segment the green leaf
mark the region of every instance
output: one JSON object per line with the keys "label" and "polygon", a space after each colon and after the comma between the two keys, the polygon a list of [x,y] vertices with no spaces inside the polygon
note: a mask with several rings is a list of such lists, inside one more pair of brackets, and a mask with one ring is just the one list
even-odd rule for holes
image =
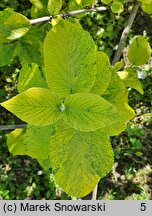
{"label": "green leaf", "polygon": [[62,0],[49,0],[48,3],[48,10],[50,14],[51,15],[55,15],[59,13],[62,7]]}
{"label": "green leaf", "polygon": [[23,91],[27,90],[29,88],[34,87],[38,87],[47,88],[47,85],[42,73],[39,68],[38,65],[33,63],[34,64],[29,65],[27,64],[23,66],[20,72],[19,77],[19,81],[17,87],[19,93],[21,93]]}
{"label": "green leaf", "polygon": [[121,79],[127,88],[128,87],[133,88],[137,90],[138,92],[142,94],[144,93],[143,90],[141,83],[138,78],[138,76],[136,70],[135,70],[131,68],[126,68],[124,71],[118,72],[118,74]]}
{"label": "green leaf", "polygon": [[113,1],[111,0],[101,0],[102,3],[107,4],[109,4]]}
{"label": "green leaf", "polygon": [[120,69],[124,67],[124,62],[120,61],[119,61],[115,63],[113,67],[115,71],[119,71]]}
{"label": "green leaf", "polygon": [[108,138],[106,134],[101,130],[94,132],[86,133],[88,132],[82,132],[69,128],[64,127],[61,125],[56,131],[56,133],[52,136],[50,141],[51,149],[50,153],[51,157],[51,162],[56,181],[59,186],[63,188],[64,191],[70,195],[77,197],[82,197],[86,195],[92,191],[101,178],[108,174],[112,168],[113,162],[113,152]]}
{"label": "green leaf", "polygon": [[0,43],[3,43],[11,41],[19,38],[26,34],[29,30],[30,26],[30,22],[26,17],[19,13],[13,11],[13,10],[9,8],[2,11],[0,13]]}
{"label": "green leaf", "polygon": [[97,95],[96,95],[89,93],[76,93],[78,94],[74,94],[67,97],[64,103],[65,109],[64,115],[64,119],[65,123],[72,127],[81,131],[85,131],[85,132],[89,131],[93,131],[102,128],[104,128],[112,124],[116,124],[120,121],[124,119],[120,116],[117,110],[114,106],[104,99]]}
{"label": "green leaf", "polygon": [[48,85],[53,91],[57,92],[60,96],[64,98],[68,96],[68,95],[72,93],[83,92],[87,92],[90,90],[94,83],[96,72],[96,48],[94,42],[89,34],[81,28],[78,24],[72,23],[68,21],[62,21],[52,28],[52,29],[48,34],[45,40],[44,45],[44,54],[45,66],[46,78]]}
{"label": "green leaf", "polygon": [[27,155],[31,157],[36,158],[43,167],[44,168],[46,169],[50,167],[50,139],[54,130],[54,126],[53,125],[43,126],[36,126],[28,125],[26,132],[24,136],[24,140],[26,152]]}
{"label": "green leaf", "polygon": [[52,124],[56,122],[61,118],[61,114],[60,107],[61,102],[58,97],[55,93],[50,92],[50,90],[41,88],[31,88],[21,93],[16,96],[5,102],[1,103],[1,105],[14,114],[19,118],[24,121],[28,122],[30,124],[38,126],[41,125],[47,125]]}
{"label": "green leaf", "polygon": [[128,93],[124,83],[121,80],[116,72],[113,72],[111,81],[106,91],[102,96],[108,101],[117,107],[117,109],[122,116],[123,116],[124,120],[124,122],[128,122],[130,120],[134,117],[134,111],[128,104]]}
{"label": "green leaf", "polygon": [[41,59],[42,57],[40,51],[36,47],[31,44],[20,41],[21,42],[18,42],[17,46],[16,50],[17,48],[17,54],[15,55],[19,56],[20,61],[22,65],[29,63],[35,63],[39,65],[43,64],[42,63],[42,59]]}
{"label": "green leaf", "polygon": [[152,0],[140,0],[141,3],[142,1],[142,5],[141,6],[144,12],[148,14],[152,14]]}
{"label": "green leaf", "polygon": [[96,1],[94,0],[75,0],[77,4],[83,7],[89,6],[90,5],[94,3]]}
{"label": "green leaf", "polygon": [[124,10],[123,4],[122,3],[118,1],[114,1],[111,6],[111,9],[113,13],[118,13],[119,14],[123,12]]}
{"label": "green leaf", "polygon": [[94,85],[91,90],[90,92],[94,94],[98,94],[100,95],[105,91],[109,84],[111,79],[111,75],[110,62],[109,57],[103,52],[97,52],[97,72],[95,81]]}
{"label": "green leaf", "polygon": [[123,119],[123,122],[122,120],[118,122],[116,123],[118,124],[113,124],[108,126],[105,128],[105,132],[106,132],[108,136],[117,136],[123,132],[124,130],[125,132],[126,127],[126,123]]}
{"label": "green leaf", "polygon": [[139,36],[135,38],[129,47],[128,54],[129,62],[130,60],[131,64],[135,65],[139,66],[137,65],[142,65],[146,63],[150,57],[151,55],[151,48],[149,44],[146,39],[142,36]]}
{"label": "green leaf", "polygon": [[0,44],[0,67],[4,66],[9,65],[14,57],[15,54],[16,44],[14,43],[10,44]]}
{"label": "green leaf", "polygon": [[10,133],[7,137],[7,145],[10,152],[13,156],[20,155],[25,155],[27,154],[25,148],[23,138],[25,131],[25,129],[16,129]]}
{"label": "green leaf", "polygon": [[105,130],[109,136],[114,136],[118,135],[123,131],[125,130],[126,124],[127,122],[133,118],[135,114],[133,109],[129,106],[128,101],[128,93],[126,88],[124,84],[119,77],[115,71],[113,71],[112,78],[110,83],[107,89],[102,96],[103,97],[108,101],[114,105],[121,116],[122,116],[123,120],[120,120],[117,124],[113,124],[105,128]]}

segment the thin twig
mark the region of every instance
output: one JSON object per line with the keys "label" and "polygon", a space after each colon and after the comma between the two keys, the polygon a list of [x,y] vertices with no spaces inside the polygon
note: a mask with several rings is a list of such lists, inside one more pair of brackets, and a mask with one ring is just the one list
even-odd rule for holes
{"label": "thin twig", "polygon": [[140,4],[138,1],[134,6],[132,11],[129,17],[127,25],[124,29],[121,36],[118,46],[117,50],[114,56],[112,63],[113,65],[118,61],[119,61],[120,58],[123,50],[126,44],[126,41],[129,34],[130,30],[131,29],[137,13],[138,11],[138,7],[139,9]]}
{"label": "thin twig", "polygon": [[27,124],[19,124],[17,125],[0,125],[0,131],[15,130],[13,129],[20,128],[26,128],[27,126]]}
{"label": "thin twig", "polygon": [[97,196],[98,184],[97,184],[92,193],[92,200],[96,200],[97,198]]}
{"label": "thin twig", "polygon": [[[77,10],[69,12],[63,13],[65,14],[59,14],[55,16],[59,16],[63,18],[73,16],[80,14],[86,13],[89,12],[94,12],[105,11],[108,9],[105,7],[94,7],[96,8],[85,9]],[[39,18],[31,20],[30,19],[30,24],[32,25],[43,22],[47,22],[51,20],[52,18],[52,16],[46,16],[44,17]]]}

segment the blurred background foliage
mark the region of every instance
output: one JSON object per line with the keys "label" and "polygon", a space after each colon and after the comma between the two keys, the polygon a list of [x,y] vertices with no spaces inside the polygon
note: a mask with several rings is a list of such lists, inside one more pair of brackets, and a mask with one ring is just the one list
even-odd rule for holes
{"label": "blurred background foliage", "polygon": [[[152,72],[152,59],[148,64],[138,68],[138,74],[144,90],[144,95],[140,95],[137,91],[128,88],[130,105],[136,112],[136,116],[128,125],[126,131],[121,134],[117,137],[112,137],[111,140],[115,156],[115,162],[112,170],[106,178],[101,179],[98,188],[98,194],[97,199],[126,199],[141,200],[152,199],[152,147],[151,143],[152,137],[152,116],[151,112],[152,92],[151,84]],[[53,176],[51,169],[47,171],[43,170],[35,159],[30,158],[26,156],[19,156],[13,157],[8,151],[6,140],[8,132],[0,131],[0,199],[75,199],[74,197],[70,197],[62,191],[56,183]],[[120,14],[115,14],[108,10],[104,12],[95,12],[77,16],[80,20],[81,25],[90,33],[99,49],[107,53],[112,60],[123,29],[127,21],[133,6],[132,0],[124,4],[124,11]],[[21,65],[19,58],[15,57],[7,66],[0,67],[0,102],[5,100],[17,94],[17,81]],[[10,0],[1,0],[0,5],[0,11],[8,7],[14,8],[14,10],[23,14],[29,18],[33,18],[48,15],[46,8],[47,0],[30,1],[18,0],[8,1]],[[152,46],[152,20],[151,16],[146,14],[140,9],[139,10],[128,39],[128,44],[137,35],[144,35],[148,37],[149,41]],[[0,125],[18,124],[21,121],[2,108],[0,108]],[[63,11],[69,10],[69,1],[64,0],[63,3]],[[97,6],[105,6],[100,0],[95,2]],[[37,8],[36,2],[39,2],[42,7]],[[43,32],[48,28],[44,23]],[[41,31],[41,41],[44,37]],[[40,24],[37,28],[41,28]]]}

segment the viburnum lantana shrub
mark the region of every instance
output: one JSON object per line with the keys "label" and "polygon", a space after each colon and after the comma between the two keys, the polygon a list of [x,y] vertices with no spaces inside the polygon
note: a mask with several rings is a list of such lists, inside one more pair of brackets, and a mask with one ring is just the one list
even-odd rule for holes
{"label": "viburnum lantana shrub", "polygon": [[[7,144],[10,151],[13,155],[28,155],[37,159],[44,169],[52,168],[57,184],[68,194],[77,197],[82,197],[92,191],[101,178],[105,176],[111,171],[114,160],[113,151],[110,142],[110,136],[118,135],[125,130],[126,123],[134,117],[134,112],[128,103],[128,94],[127,87],[135,88],[138,91],[143,94],[143,90],[133,65],[140,65],[147,62],[151,54],[151,49],[149,44],[145,38],[141,36],[135,38],[129,48],[128,58],[133,66],[118,72],[122,66],[121,61],[111,66],[109,57],[103,52],[97,51],[97,48],[90,34],[83,29],[79,23],[73,21],[60,19],[56,23],[46,35],[43,46],[43,52],[37,51],[39,61],[43,63],[39,65],[35,60],[36,56],[32,57],[33,61],[28,64],[28,60],[24,62],[23,49],[24,39],[19,40],[18,50],[14,45],[13,49],[17,51],[22,63],[22,68],[20,72],[18,86],[18,94],[12,98],[0,104],[28,124],[26,129],[17,129],[11,132],[8,136]],[[6,28],[7,24],[0,21],[3,28],[0,33],[0,39],[1,43],[5,43],[22,36],[27,32],[30,24],[26,18],[17,22],[19,14],[10,10],[6,10],[0,14],[1,17],[11,23],[8,29]],[[62,7],[61,1],[56,7],[55,2],[49,1],[48,8],[54,8],[51,13],[58,13]],[[14,18],[14,22],[8,21]],[[7,44],[9,46],[14,44]]]}

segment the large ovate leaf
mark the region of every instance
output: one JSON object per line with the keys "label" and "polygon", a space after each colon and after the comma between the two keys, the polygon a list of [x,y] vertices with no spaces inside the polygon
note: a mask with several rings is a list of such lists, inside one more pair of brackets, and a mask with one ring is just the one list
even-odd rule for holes
{"label": "large ovate leaf", "polygon": [[25,129],[16,129],[10,133],[7,137],[7,145],[10,152],[13,156],[20,155],[25,155],[27,154],[25,148],[24,144],[23,137],[25,133]]}
{"label": "large ovate leaf", "polygon": [[83,92],[88,92],[93,85],[95,79],[96,71],[96,48],[94,42],[89,34],[81,28],[78,24],[67,21],[61,21],[55,26],[51,30],[46,37],[44,44],[44,53],[45,67],[46,79],[49,87],[54,91],[64,98],[68,96],[68,95],[72,93]]}
{"label": "large ovate leaf", "polygon": [[62,0],[49,0],[48,3],[48,10],[50,14],[51,15],[55,15],[59,13],[62,7]]}
{"label": "large ovate leaf", "polygon": [[75,130],[71,128],[66,128],[61,125],[57,130],[55,134],[51,137],[50,146],[51,163],[55,177],[56,182],[62,187],[64,191],[70,195],[77,197],[82,197],[92,191],[101,178],[108,174],[108,172],[112,169],[113,161],[113,152],[109,140],[107,136],[104,132],[100,131],[92,132],[82,132]]}
{"label": "large ovate leaf", "polygon": [[1,103],[1,105],[14,114],[19,118],[24,121],[30,124],[38,126],[41,125],[47,125],[52,124],[56,122],[61,118],[61,114],[60,107],[61,102],[58,97],[55,93],[50,92],[50,90],[41,88],[35,88],[33,87],[21,93],[16,96],[5,102]]}
{"label": "large ovate leaf", "polygon": [[42,73],[39,68],[38,65],[33,63],[34,64],[29,65],[27,64],[23,65],[22,69],[21,70],[19,75],[19,79],[17,87],[19,93],[21,93],[23,91],[27,90],[29,88],[34,87],[38,87],[47,88],[47,85]]}
{"label": "large ovate leaf", "polygon": [[52,134],[54,130],[54,128],[52,125],[44,126],[36,126],[28,125],[26,132],[24,136],[24,140],[26,152],[27,155],[31,157],[36,158],[43,167],[44,168],[49,168],[50,166],[50,139]]}
{"label": "large ovate leaf", "polygon": [[97,52],[97,72],[95,82],[90,92],[94,94],[98,94],[100,95],[105,91],[109,84],[111,79],[111,75],[110,62],[109,57],[103,52]]}
{"label": "large ovate leaf", "polygon": [[[106,91],[102,96],[108,101],[117,107],[117,109],[122,116],[123,116],[124,120],[124,122],[128,122],[130,120],[134,117],[134,113],[133,109],[129,106],[128,101],[128,93],[124,83],[121,80],[116,72],[114,72],[112,76],[112,78],[110,83]],[[115,127],[113,127],[113,130],[115,130]]]}
{"label": "large ovate leaf", "polygon": [[144,93],[143,90],[141,83],[138,78],[138,76],[136,70],[135,70],[131,68],[126,68],[124,71],[118,72],[118,74],[121,79],[127,88],[128,87],[133,88],[137,90],[138,92],[142,94]]}
{"label": "large ovate leaf", "polygon": [[30,22],[26,17],[19,13],[13,11],[13,10],[9,8],[2,11],[0,13],[0,43],[3,43],[11,41],[19,38],[26,34],[29,30],[30,26]]}
{"label": "large ovate leaf", "polygon": [[151,48],[149,44],[146,39],[142,36],[139,36],[135,38],[129,47],[128,54],[129,62],[130,60],[131,64],[135,65],[139,66],[137,65],[142,65],[146,63],[150,57],[151,55]]}
{"label": "large ovate leaf", "polygon": [[84,132],[90,131],[94,131],[100,128],[104,128],[123,120],[121,116],[119,114],[117,110],[114,106],[104,99],[97,95],[96,95],[89,93],[76,93],[78,94],[74,94],[67,97],[64,103],[65,109],[64,115],[64,119],[65,123],[72,127],[81,131],[86,131]]}

